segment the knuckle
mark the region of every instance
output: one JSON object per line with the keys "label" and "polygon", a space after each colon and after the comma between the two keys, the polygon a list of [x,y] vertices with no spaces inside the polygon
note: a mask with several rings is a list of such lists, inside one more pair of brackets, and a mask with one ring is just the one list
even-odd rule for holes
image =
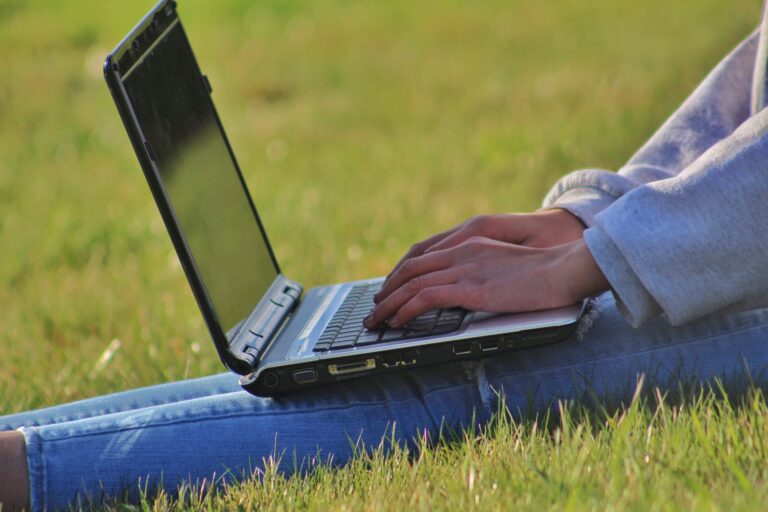
{"label": "knuckle", "polygon": [[419,292],[417,296],[420,302],[430,304],[436,301],[438,297],[438,291],[434,288],[425,288]]}
{"label": "knuckle", "polygon": [[488,225],[489,216],[485,215],[478,215],[469,220],[469,224],[474,228],[482,229]]}
{"label": "knuckle", "polygon": [[465,241],[463,245],[474,248],[479,246],[483,244],[484,243],[486,239],[484,237],[478,236],[472,236]]}
{"label": "knuckle", "polygon": [[423,286],[423,278],[420,276],[416,276],[407,282],[405,286],[406,290],[414,294],[420,292]]}
{"label": "knuckle", "polygon": [[415,260],[411,259],[409,259],[404,262],[403,263],[401,267],[401,272],[406,275],[411,273],[416,270],[415,269]]}
{"label": "knuckle", "polygon": [[473,218],[471,224],[474,231],[480,233],[484,233],[488,231],[493,223],[493,218],[489,215],[479,215]]}
{"label": "knuckle", "polygon": [[423,241],[416,243],[412,245],[408,252],[408,254],[418,254],[422,252],[425,247],[426,243]]}

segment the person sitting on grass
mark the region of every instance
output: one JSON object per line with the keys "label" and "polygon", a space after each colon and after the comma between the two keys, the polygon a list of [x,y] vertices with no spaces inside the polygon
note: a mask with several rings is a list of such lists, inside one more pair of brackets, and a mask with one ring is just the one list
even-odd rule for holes
{"label": "person sitting on grass", "polygon": [[768,112],[766,102],[768,30],[757,30],[721,61],[686,101],[618,173],[595,169],[577,171],[562,178],[545,198],[543,209],[531,214],[483,215],[414,245],[388,277],[365,324],[372,329],[386,320],[397,326],[432,308],[460,306],[472,310],[511,312],[560,307],[595,295],[598,319],[579,343],[567,342],[508,354],[469,364],[459,362],[340,383],[275,398],[258,398],[240,390],[236,375],[227,374],[156,386],[0,418],[0,498],[4,509],[60,509],[85,497],[118,496],[126,489],[134,500],[140,487],[163,488],[172,493],[183,482],[199,482],[217,475],[246,476],[257,461],[283,455],[279,467],[287,473],[307,470],[320,460],[344,465],[354,453],[351,438],[367,449],[387,436],[415,448],[417,435],[437,437],[445,429],[459,430],[486,423],[499,404],[516,414],[530,407],[540,411],[579,392],[574,380],[582,379],[599,395],[627,399],[638,376],[644,373],[656,386],[669,387],[681,371],[702,383],[749,372],[763,386],[768,366],[768,153]]}

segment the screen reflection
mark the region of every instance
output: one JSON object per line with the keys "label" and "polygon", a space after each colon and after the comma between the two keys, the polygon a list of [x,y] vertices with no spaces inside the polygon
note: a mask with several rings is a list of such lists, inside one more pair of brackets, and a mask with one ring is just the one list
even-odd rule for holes
{"label": "screen reflection", "polygon": [[267,244],[251,208],[218,124],[181,26],[177,22],[144,59],[124,76],[124,85],[146,138],[150,143],[160,175],[183,235],[224,331],[228,331],[250,313],[277,275]]}

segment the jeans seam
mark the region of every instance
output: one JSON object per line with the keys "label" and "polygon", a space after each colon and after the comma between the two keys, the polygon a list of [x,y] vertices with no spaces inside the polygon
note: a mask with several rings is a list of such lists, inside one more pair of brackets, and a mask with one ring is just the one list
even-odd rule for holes
{"label": "jeans seam", "polygon": [[[27,452],[28,475],[29,481],[29,488],[30,510],[46,510],[46,499],[48,491],[47,486],[47,476],[46,459],[43,447],[44,440],[34,426],[30,428],[20,428],[19,431],[25,436],[25,448]],[[35,448],[30,451],[30,447]]]}

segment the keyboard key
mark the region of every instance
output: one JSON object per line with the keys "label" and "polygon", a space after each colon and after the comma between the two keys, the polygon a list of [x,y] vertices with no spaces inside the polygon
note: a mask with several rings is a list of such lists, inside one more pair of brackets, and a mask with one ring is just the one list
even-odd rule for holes
{"label": "keyboard key", "polygon": [[313,351],[316,352],[323,352],[328,350],[330,346],[330,343],[323,342],[319,342],[313,347]]}
{"label": "keyboard key", "polygon": [[354,344],[354,339],[348,340],[340,340],[336,339],[330,347],[331,350],[336,350],[341,349],[352,348]]}
{"label": "keyboard key", "polygon": [[441,317],[442,318],[452,317],[459,318],[464,316],[465,312],[465,310],[456,308],[450,308],[452,309],[447,309],[442,312]]}
{"label": "keyboard key", "polygon": [[419,320],[412,323],[408,328],[408,337],[417,337],[426,336],[430,334],[434,325],[434,320]]}
{"label": "keyboard key", "polygon": [[391,341],[400,339],[404,338],[406,331],[405,329],[398,329],[392,328],[384,331],[384,332],[381,338],[381,342],[387,341]]}
{"label": "keyboard key", "polygon": [[434,317],[433,319],[427,319],[418,318],[409,323],[408,327],[411,329],[420,331],[429,330],[435,323]]}
{"label": "keyboard key", "polygon": [[431,335],[444,334],[456,330],[458,326],[453,321],[452,323],[443,325],[437,324],[432,330]]}
{"label": "keyboard key", "polygon": [[449,327],[453,325],[458,327],[461,322],[461,318],[441,318],[435,323],[435,327]]}
{"label": "keyboard key", "polygon": [[366,329],[360,335],[356,342],[355,346],[363,346],[373,344],[378,342],[380,337],[381,333],[380,331],[376,330],[371,331]]}

